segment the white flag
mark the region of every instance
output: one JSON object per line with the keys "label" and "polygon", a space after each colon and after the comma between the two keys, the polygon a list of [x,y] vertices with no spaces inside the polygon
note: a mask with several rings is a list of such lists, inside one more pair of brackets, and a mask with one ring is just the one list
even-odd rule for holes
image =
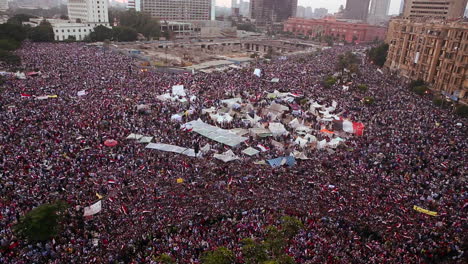
{"label": "white flag", "polygon": [[101,200],[99,200],[99,201],[95,203],[88,207],[85,207],[84,210],[84,216],[88,216],[96,214],[100,212],[102,207]]}

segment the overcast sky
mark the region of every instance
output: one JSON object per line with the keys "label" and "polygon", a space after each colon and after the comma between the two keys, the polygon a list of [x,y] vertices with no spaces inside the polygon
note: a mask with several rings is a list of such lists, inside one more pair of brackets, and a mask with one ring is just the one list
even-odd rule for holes
{"label": "overcast sky", "polygon": [[[323,7],[328,9],[329,13],[333,13],[337,11],[340,5],[341,5],[345,6],[346,0],[298,0],[298,5],[305,6],[310,6],[313,8],[318,8]],[[391,0],[390,9],[389,13],[392,14],[398,14],[400,6],[401,0]],[[229,7],[231,4],[231,0],[216,0],[216,5],[221,6],[225,6]]]}

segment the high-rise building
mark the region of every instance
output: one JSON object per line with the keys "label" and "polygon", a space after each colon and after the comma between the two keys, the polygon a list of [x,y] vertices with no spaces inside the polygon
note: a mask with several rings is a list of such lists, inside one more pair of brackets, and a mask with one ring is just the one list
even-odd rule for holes
{"label": "high-rise building", "polygon": [[80,20],[84,23],[84,22],[97,23],[101,23],[105,24],[109,22],[108,13],[108,0],[68,0],[68,13],[69,19],[73,21]]}
{"label": "high-rise building", "polygon": [[128,0],[127,5],[127,9],[134,9],[136,11],[141,11],[141,0]]}
{"label": "high-rise building", "polygon": [[391,19],[387,39],[389,46],[387,58],[385,66],[407,78],[415,80],[420,79],[431,85],[434,89],[439,91],[455,100],[468,102],[468,71],[466,66],[468,62],[468,23],[460,20],[451,22],[447,21],[426,19],[425,21],[412,20],[408,19]]}
{"label": "high-rise building", "polygon": [[250,18],[255,19],[255,23],[260,26],[269,25],[276,22],[282,22],[286,20],[291,17],[295,17],[297,9],[297,0],[250,0]]}
{"label": "high-rise building", "polygon": [[464,13],[468,0],[409,0],[405,0],[405,5],[403,15],[403,17],[408,18],[415,18],[430,17],[440,19],[454,19],[463,17]]}
{"label": "high-rise building", "polygon": [[324,8],[315,8],[314,13],[314,18],[322,18],[326,16],[327,16],[328,12],[328,9]]}
{"label": "high-rise building", "polygon": [[240,14],[246,17],[249,16],[250,4],[249,2],[245,2],[242,0],[240,0],[239,3],[239,10]]}
{"label": "high-rise building", "polygon": [[371,24],[377,24],[388,21],[388,15],[390,4],[390,0],[371,0],[371,2],[368,17],[367,22]]}
{"label": "high-rise building", "polygon": [[210,20],[214,19],[214,0],[141,0],[141,7],[142,11],[151,14],[151,16],[157,18],[161,20],[172,21],[197,21]]}
{"label": "high-rise building", "polygon": [[8,0],[0,0],[0,12],[6,12],[4,11],[8,10],[9,6],[8,5]]}
{"label": "high-rise building", "polygon": [[405,4],[405,0],[401,0],[399,11],[399,14],[402,15],[403,13]]}
{"label": "high-rise building", "polygon": [[359,20],[366,21],[368,16],[369,6],[370,0],[347,0],[346,5],[346,9],[345,7],[343,18],[348,19]]}
{"label": "high-rise building", "polygon": [[297,9],[296,13],[296,17],[305,18],[305,14],[306,8],[303,6],[298,6]]}

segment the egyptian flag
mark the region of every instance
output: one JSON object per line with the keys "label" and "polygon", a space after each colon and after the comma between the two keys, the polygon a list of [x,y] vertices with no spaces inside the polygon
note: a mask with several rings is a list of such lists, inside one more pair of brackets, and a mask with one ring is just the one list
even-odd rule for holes
{"label": "egyptian flag", "polygon": [[269,148],[261,144],[258,144],[257,147],[260,148],[261,151],[264,152],[268,151],[269,149]]}
{"label": "egyptian flag", "polygon": [[342,131],[355,134],[357,136],[362,136],[363,134],[364,128],[364,124],[359,122],[354,122],[347,120],[334,120],[333,123],[333,129],[336,131]]}
{"label": "egyptian flag", "polygon": [[19,94],[22,96],[20,97],[31,97],[32,95],[24,93]]}

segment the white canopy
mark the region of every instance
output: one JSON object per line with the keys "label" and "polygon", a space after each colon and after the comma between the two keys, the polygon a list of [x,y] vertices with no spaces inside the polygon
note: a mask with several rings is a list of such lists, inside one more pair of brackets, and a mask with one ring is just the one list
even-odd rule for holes
{"label": "white canopy", "polygon": [[247,154],[245,155],[252,156],[258,154],[259,152],[261,152],[256,149],[251,147],[247,147],[249,148],[243,150],[242,153]]}
{"label": "white canopy", "polygon": [[195,157],[195,154],[194,149],[186,148],[173,145],[158,143],[150,143],[145,147],[149,149],[154,149],[167,152],[172,152],[176,153],[181,154],[192,157]]}
{"label": "white canopy", "polygon": [[186,127],[192,127],[194,132],[218,142],[232,147],[236,146],[243,142],[249,138],[239,136],[235,134],[230,131],[214,126],[204,123],[202,120],[198,119],[185,124]]}
{"label": "white canopy", "polygon": [[224,162],[227,162],[239,159],[239,157],[235,155],[232,151],[233,150],[229,150],[221,154],[214,154],[214,158],[221,160]]}

